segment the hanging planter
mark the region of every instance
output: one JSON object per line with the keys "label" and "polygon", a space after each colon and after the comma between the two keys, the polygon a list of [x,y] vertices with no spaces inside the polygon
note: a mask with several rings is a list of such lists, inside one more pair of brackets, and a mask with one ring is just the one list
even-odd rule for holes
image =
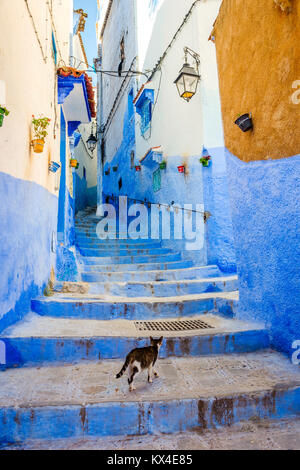
{"label": "hanging planter", "polygon": [[177,167],[179,173],[183,174],[184,172],[185,174],[185,166],[183,165]]}
{"label": "hanging planter", "polygon": [[203,167],[209,167],[211,162],[211,157],[209,156],[204,156],[206,157],[202,157],[200,160],[200,164],[201,163]]}
{"label": "hanging planter", "polygon": [[49,164],[49,172],[56,173],[59,169],[62,166],[58,163],[53,161],[50,161]]}
{"label": "hanging planter", "polygon": [[4,119],[4,117],[9,115],[9,111],[4,107],[1,107],[0,105],[0,127],[2,127]]}
{"label": "hanging planter", "polygon": [[45,141],[42,139],[36,139],[32,140],[32,145],[34,153],[43,153],[44,149]]}
{"label": "hanging planter", "polygon": [[32,122],[33,130],[35,138],[32,140],[31,144],[35,153],[42,153],[44,149],[45,141],[46,136],[48,135],[47,128],[50,125],[51,119],[47,118],[48,117],[36,118],[33,114],[32,119],[33,117]]}
{"label": "hanging planter", "polygon": [[79,164],[77,160],[75,159],[70,159],[70,167],[77,169],[79,168]]}
{"label": "hanging planter", "polygon": [[246,132],[253,129],[253,123],[251,114],[248,113],[241,116],[238,116],[237,121],[236,119],[235,123],[243,132]]}
{"label": "hanging planter", "polygon": [[137,172],[141,172],[141,167],[142,166],[139,165],[135,166],[136,173]]}
{"label": "hanging planter", "polygon": [[160,170],[165,170],[166,168],[166,161],[162,161],[164,162],[161,162],[159,166]]}

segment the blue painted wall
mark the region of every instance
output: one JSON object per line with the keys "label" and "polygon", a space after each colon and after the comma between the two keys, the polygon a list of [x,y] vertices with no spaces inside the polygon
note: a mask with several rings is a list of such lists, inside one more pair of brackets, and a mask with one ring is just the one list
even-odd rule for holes
{"label": "blue painted wall", "polygon": [[[135,167],[131,168],[131,152],[135,150],[135,119],[129,95],[128,106],[124,117],[123,136],[123,142],[111,162],[106,162],[104,166],[103,185],[104,196],[119,195],[127,195],[129,198],[156,203],[169,204],[173,201],[178,205],[191,204],[195,210],[197,204],[204,205],[204,210],[211,212],[212,216],[205,228],[207,245],[200,251],[184,251],[185,257],[202,264],[210,263],[217,264],[224,272],[232,272],[236,271],[235,253],[228,193],[224,147],[209,149],[213,159],[212,166],[204,169],[199,161],[202,156],[202,149],[199,149],[199,155],[184,157],[179,155],[168,157],[166,170],[161,170],[161,189],[155,193],[153,189],[153,173],[158,167],[152,169],[142,164],[142,172],[136,172]],[[164,241],[165,246],[184,250],[186,244],[171,240],[171,242]],[[180,174],[176,168],[180,165],[186,165],[186,174]],[[135,159],[135,165],[139,164],[140,154]],[[118,166],[118,172],[113,172],[113,166]],[[119,191],[119,181],[122,177],[122,187]],[[110,175],[105,175],[106,169],[110,169]],[[193,226],[195,228],[196,219],[194,215]],[[140,132],[138,126],[136,132]]]}
{"label": "blue painted wall", "polygon": [[236,257],[230,206],[226,165],[225,149],[222,147],[217,148],[211,148],[207,149],[212,159],[209,168],[203,168],[203,185],[205,210],[211,213],[211,217],[207,220],[206,227],[207,259],[208,264],[216,264],[223,272],[232,273],[236,272]]}
{"label": "blue painted wall", "polygon": [[89,188],[87,186],[87,182],[84,178],[80,178],[80,176],[75,172],[75,182],[74,186],[75,190],[75,214],[79,211],[83,210],[87,207],[95,207],[97,204],[97,186]]}
{"label": "blue painted wall", "polygon": [[1,226],[0,235],[0,331],[22,318],[30,309],[30,303],[31,299],[41,293],[50,277],[51,265],[55,265],[55,255],[51,253],[52,234],[57,228],[57,214],[58,202],[57,198],[42,187],[35,183],[18,179],[4,173],[0,173],[0,192],[1,196],[0,215]]}
{"label": "blue painted wall", "polygon": [[74,219],[75,215],[75,208],[74,201],[69,192],[66,181],[67,164],[68,164],[66,157],[67,156],[66,149],[66,123],[62,109],[61,110],[61,122],[60,145],[60,151],[61,171],[60,184],[58,208],[57,235],[58,241],[66,246],[70,246],[74,245],[75,239],[75,223]]}
{"label": "blue painted wall", "polygon": [[300,231],[299,217],[300,197],[300,155],[279,160],[244,163],[227,151],[228,169],[228,175],[239,278],[240,282],[240,300],[238,310],[238,317],[263,321],[270,329],[272,343],[274,347],[290,355],[294,352],[291,348],[293,341],[300,339],[300,245],[299,241]]}

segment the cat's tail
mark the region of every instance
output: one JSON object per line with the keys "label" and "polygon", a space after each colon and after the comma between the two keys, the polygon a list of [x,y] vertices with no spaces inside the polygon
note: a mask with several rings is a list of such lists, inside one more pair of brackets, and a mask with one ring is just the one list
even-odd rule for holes
{"label": "cat's tail", "polygon": [[120,372],[116,375],[116,379],[118,379],[122,377],[127,369],[130,363],[130,356],[129,354],[126,358],[125,362]]}

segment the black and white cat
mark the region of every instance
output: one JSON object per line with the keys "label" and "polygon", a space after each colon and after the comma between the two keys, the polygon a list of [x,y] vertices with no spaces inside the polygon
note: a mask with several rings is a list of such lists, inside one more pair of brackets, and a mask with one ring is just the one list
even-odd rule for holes
{"label": "black and white cat", "polygon": [[128,380],[129,386],[130,391],[136,390],[133,385],[134,376],[143,370],[148,369],[148,382],[152,384],[152,373],[156,377],[158,377],[158,373],[154,369],[154,367],[158,358],[159,351],[164,339],[163,337],[157,340],[150,337],[151,346],[143,348],[138,348],[131,351],[127,356],[124,364],[121,370],[116,377],[117,379],[121,378],[127,369],[129,368],[128,372],[129,376]]}

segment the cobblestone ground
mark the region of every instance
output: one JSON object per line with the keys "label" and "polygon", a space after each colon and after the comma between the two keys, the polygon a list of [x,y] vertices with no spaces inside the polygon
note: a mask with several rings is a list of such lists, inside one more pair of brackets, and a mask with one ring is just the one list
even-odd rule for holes
{"label": "cobblestone ground", "polygon": [[300,418],[292,420],[270,421],[258,420],[254,419],[234,427],[212,431],[206,431],[196,430],[179,434],[137,437],[122,437],[106,438],[86,440],[66,440],[46,441],[42,442],[38,441],[29,441],[25,443],[4,448],[4,450],[273,450],[300,450]]}

